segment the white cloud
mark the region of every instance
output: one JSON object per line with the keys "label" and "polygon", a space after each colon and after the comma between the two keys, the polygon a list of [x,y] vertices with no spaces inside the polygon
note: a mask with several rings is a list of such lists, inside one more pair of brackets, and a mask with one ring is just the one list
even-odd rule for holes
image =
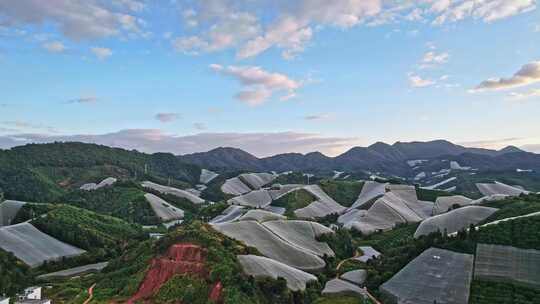
{"label": "white cloud", "polygon": [[536,97],[540,97],[540,89],[534,89],[524,92],[513,92],[509,93],[509,95],[510,99],[515,100],[522,100],[531,98]]}
{"label": "white cloud", "polygon": [[102,47],[94,47],[90,49],[92,50],[91,51],[98,59],[103,60],[111,56],[112,56],[113,53],[111,49]]}
{"label": "white cloud", "polygon": [[433,67],[447,63],[450,56],[447,52],[438,53],[434,51],[430,51],[426,53],[425,53],[422,59],[421,63],[420,68],[428,68]]}
{"label": "white cloud", "polygon": [[533,61],[533,62],[526,64],[517,72],[513,76],[509,78],[494,78],[486,80],[479,84],[475,89],[471,90],[473,92],[479,92],[489,90],[500,90],[524,86],[535,83],[540,82],[540,61]]}
{"label": "white cloud", "polygon": [[445,8],[439,16],[434,20],[434,24],[442,24],[448,22],[453,22],[462,20],[468,18],[480,19],[487,23],[516,15],[536,9],[536,0],[466,0],[464,1],[455,1],[455,3]]}
{"label": "white cloud", "polygon": [[427,0],[405,1],[363,0],[331,0],[265,1],[239,0],[207,0],[181,5],[182,16],[186,25],[195,31],[192,35],[177,37],[174,47],[181,52],[192,54],[222,50],[231,48],[236,50],[237,58],[242,59],[256,56],[272,48],[277,48],[285,59],[291,59],[303,52],[310,43],[317,31],[326,27],[336,27],[344,30],[361,25],[374,26],[405,21],[412,22],[440,24],[460,21],[468,18],[479,19],[489,22],[509,17],[535,9],[535,0]]}
{"label": "white cloud", "polygon": [[[15,1],[7,0],[0,0],[0,10],[3,22],[12,25],[16,25],[29,24],[39,26],[50,23],[58,27],[61,32],[70,39],[76,40],[114,36],[121,34],[123,32],[137,31],[138,29],[133,20],[135,17],[121,11],[126,5],[107,5],[107,2],[95,0],[76,1],[72,0],[56,0],[52,1],[34,0],[19,0]],[[139,8],[138,1],[120,0],[114,2],[126,4],[128,8]]]}
{"label": "white cloud", "polygon": [[158,120],[163,123],[166,123],[175,121],[181,118],[181,115],[177,113],[159,113],[155,115],[155,119]]}
{"label": "white cloud", "polygon": [[540,24],[537,24],[534,29],[535,32],[540,32]]}
{"label": "white cloud", "polygon": [[65,51],[66,49],[65,45],[62,42],[58,41],[53,41],[51,42],[47,42],[42,45],[46,50],[52,53],[61,53]]}
{"label": "white cloud", "polygon": [[409,74],[408,77],[410,86],[414,87],[415,88],[420,88],[432,86],[436,84],[436,81],[429,79],[425,79],[418,75],[414,74]]}
{"label": "white cloud", "polygon": [[57,136],[31,133],[0,136],[0,148],[7,148],[28,143],[43,143],[59,141],[77,141],[100,144],[128,149],[136,149],[140,151],[149,153],[160,152],[170,152],[178,155],[206,151],[219,147],[236,147],[261,157],[284,153],[295,152],[304,153],[319,151],[329,155],[335,155],[343,152],[349,148],[359,144],[359,139],[348,137],[331,137],[313,133],[284,132],[268,133],[203,133],[185,136],[179,136],[154,129],[129,129],[106,134]]}
{"label": "white cloud", "polygon": [[217,64],[213,64],[209,67],[217,73],[229,76],[237,80],[242,84],[243,88],[235,97],[239,100],[253,106],[259,105],[263,103],[275,93],[281,93],[281,100],[286,100],[295,96],[295,92],[302,86],[301,82],[294,80],[283,74],[268,72],[257,66],[231,66],[225,67]]}

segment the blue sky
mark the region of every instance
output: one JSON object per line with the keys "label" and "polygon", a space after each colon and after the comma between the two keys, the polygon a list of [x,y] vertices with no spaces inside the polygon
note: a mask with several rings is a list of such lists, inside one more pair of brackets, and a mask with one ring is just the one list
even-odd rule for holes
{"label": "blue sky", "polygon": [[402,1],[363,0],[307,0],[289,1],[250,0],[192,1],[96,0],[80,1],[0,0],[0,147],[55,140],[84,140],[152,152],[167,151],[180,154],[206,150],[219,146],[236,146],[260,156],[284,152],[309,152],[317,149],[332,156],[356,145],[368,145],[378,141],[386,142],[443,139],[471,146],[498,148],[511,144],[540,152],[540,14],[535,0],[434,0]]}

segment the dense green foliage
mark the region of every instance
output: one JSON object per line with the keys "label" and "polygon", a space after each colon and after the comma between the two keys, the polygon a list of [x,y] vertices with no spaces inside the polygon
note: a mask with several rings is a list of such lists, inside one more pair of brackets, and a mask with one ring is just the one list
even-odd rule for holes
{"label": "dense green foliage", "polygon": [[472,282],[469,304],[491,304],[495,303],[500,304],[540,304],[540,289],[535,289],[506,282],[502,283],[496,282],[488,282],[476,280]]}
{"label": "dense green foliage", "polygon": [[472,254],[475,251],[477,243],[482,243],[504,245],[527,249],[533,249],[540,250],[540,216],[534,216],[536,217],[522,218],[510,221],[502,222],[496,225],[492,225],[480,228],[478,231],[471,229],[467,232],[460,232],[456,238],[451,238],[441,247]]}
{"label": "dense green foliage", "polygon": [[384,232],[378,232],[374,233],[362,238],[355,238],[354,244],[357,246],[371,246],[382,253],[388,252],[394,248],[401,246],[405,244],[414,240],[413,236],[419,224],[405,224],[403,225],[398,225],[392,230]]}
{"label": "dense green foliage", "polygon": [[323,180],[318,182],[323,191],[325,192],[337,202],[343,206],[349,207],[355,202],[359,195],[361,191],[363,186],[363,182],[349,181],[327,180]]}
{"label": "dense green foliage", "polygon": [[144,225],[151,225],[159,223],[159,220],[144,197],[145,193],[138,184],[131,182],[117,182],[114,186],[106,187],[93,191],[88,191],[78,190],[72,191],[63,196],[59,200],[60,202],[97,212],[97,213],[117,217],[132,223],[138,223]]}
{"label": "dense green foliage", "polygon": [[455,193],[445,192],[447,191],[435,190],[431,190],[425,189],[418,187],[416,187],[416,191],[418,199],[424,201],[428,201],[435,202],[438,197],[450,196],[455,195]]}
{"label": "dense green foliage", "polygon": [[165,182],[168,178],[172,179],[173,184],[179,184],[183,182],[196,182],[200,175],[200,169],[196,166],[183,163],[172,154],[159,153],[151,155],[138,152],[91,144],[77,143],[55,143],[53,144],[32,144],[18,147],[8,150],[0,150],[0,186],[3,190],[7,198],[26,201],[45,202],[54,201],[70,189],[78,187],[82,184],[90,182],[98,182],[109,176],[127,179],[148,179],[158,182]]}
{"label": "dense green foliage", "polygon": [[281,197],[273,202],[272,203],[273,206],[286,208],[285,215],[289,217],[294,217],[294,211],[298,209],[303,208],[307,206],[311,203],[317,199],[311,194],[307,191],[303,189],[298,189],[300,190],[293,191]]}
{"label": "dense green foliage", "polygon": [[511,217],[519,216],[533,213],[540,212],[540,194],[532,194],[528,195],[521,195],[520,197],[507,199],[501,201],[489,202],[483,204],[488,207],[498,208],[499,210],[490,216],[486,221],[489,222]]}
{"label": "dense green foliage", "polygon": [[288,174],[282,174],[277,177],[274,181],[274,183],[279,184],[312,184],[317,183],[320,179],[320,177],[314,176],[309,178],[301,172],[292,172]]}
{"label": "dense green foliage", "polygon": [[43,232],[52,236],[60,240],[88,251],[104,250],[107,256],[113,256],[118,255],[128,242],[140,240],[144,239],[145,237],[140,226],[128,223],[120,219],[95,213],[91,211],[67,205],[59,205],[51,211],[45,216],[37,218],[31,222],[37,228]]}
{"label": "dense green foliage", "polygon": [[45,214],[51,211],[57,207],[56,205],[50,204],[26,203],[28,204],[23,205],[16,215],[11,224],[15,224],[24,222]]}
{"label": "dense green foliage", "polygon": [[11,253],[4,251],[0,249],[0,295],[5,294],[11,296],[18,292],[22,289],[28,287],[32,283],[32,279],[30,273],[30,269],[25,265],[14,257]]}
{"label": "dense green foliage", "polygon": [[476,186],[476,183],[490,183],[497,181],[510,185],[520,185],[530,191],[540,191],[540,173],[536,172],[526,173],[520,173],[513,171],[483,171],[473,175],[469,173],[462,173],[458,175],[458,180],[456,192],[460,193],[468,197],[474,198],[478,198],[482,196],[479,192]]}
{"label": "dense green foliage", "polygon": [[189,275],[177,275],[170,279],[167,283],[162,286],[154,298],[154,303],[178,303],[179,300],[182,303],[203,304],[207,304],[209,299],[205,295],[209,294],[210,290],[208,285],[203,278]]}

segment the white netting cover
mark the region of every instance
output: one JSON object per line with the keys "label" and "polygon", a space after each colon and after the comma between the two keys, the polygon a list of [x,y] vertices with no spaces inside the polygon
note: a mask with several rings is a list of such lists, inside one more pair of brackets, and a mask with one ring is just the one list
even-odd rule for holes
{"label": "white netting cover", "polygon": [[280,277],[285,279],[287,282],[287,286],[291,291],[306,290],[306,284],[311,281],[317,281],[317,277],[309,273],[297,269],[282,263],[269,258],[252,255],[239,255],[237,257],[245,273],[256,278],[265,277],[270,277],[276,279]]}
{"label": "white netting cover", "polygon": [[184,211],[180,209],[173,206],[164,200],[153,194],[148,193],[144,195],[156,215],[158,217],[164,222],[167,222],[184,218]]}
{"label": "white netting cover", "polygon": [[243,242],[247,245],[257,248],[264,256],[278,261],[299,269],[308,271],[321,269],[325,267],[325,262],[316,255],[304,249],[294,245],[282,239],[270,230],[259,223],[254,221],[243,221],[237,222],[218,224],[213,226],[216,230],[227,236]]}
{"label": "white netting cover", "polygon": [[44,262],[58,260],[64,257],[73,257],[85,253],[85,251],[58,240],[42,232],[29,223],[22,223],[16,225],[8,226],[0,228],[0,248],[6,251],[11,252],[19,259],[31,267],[35,267],[40,265]]}

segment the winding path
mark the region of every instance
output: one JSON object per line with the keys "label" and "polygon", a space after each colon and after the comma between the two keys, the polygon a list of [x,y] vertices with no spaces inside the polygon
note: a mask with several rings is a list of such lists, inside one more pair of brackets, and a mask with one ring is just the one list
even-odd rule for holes
{"label": "winding path", "polygon": [[95,282],[88,290],[89,297],[85,301],[83,304],[89,304],[91,301],[93,297],[93,292],[95,286],[96,286]]}

